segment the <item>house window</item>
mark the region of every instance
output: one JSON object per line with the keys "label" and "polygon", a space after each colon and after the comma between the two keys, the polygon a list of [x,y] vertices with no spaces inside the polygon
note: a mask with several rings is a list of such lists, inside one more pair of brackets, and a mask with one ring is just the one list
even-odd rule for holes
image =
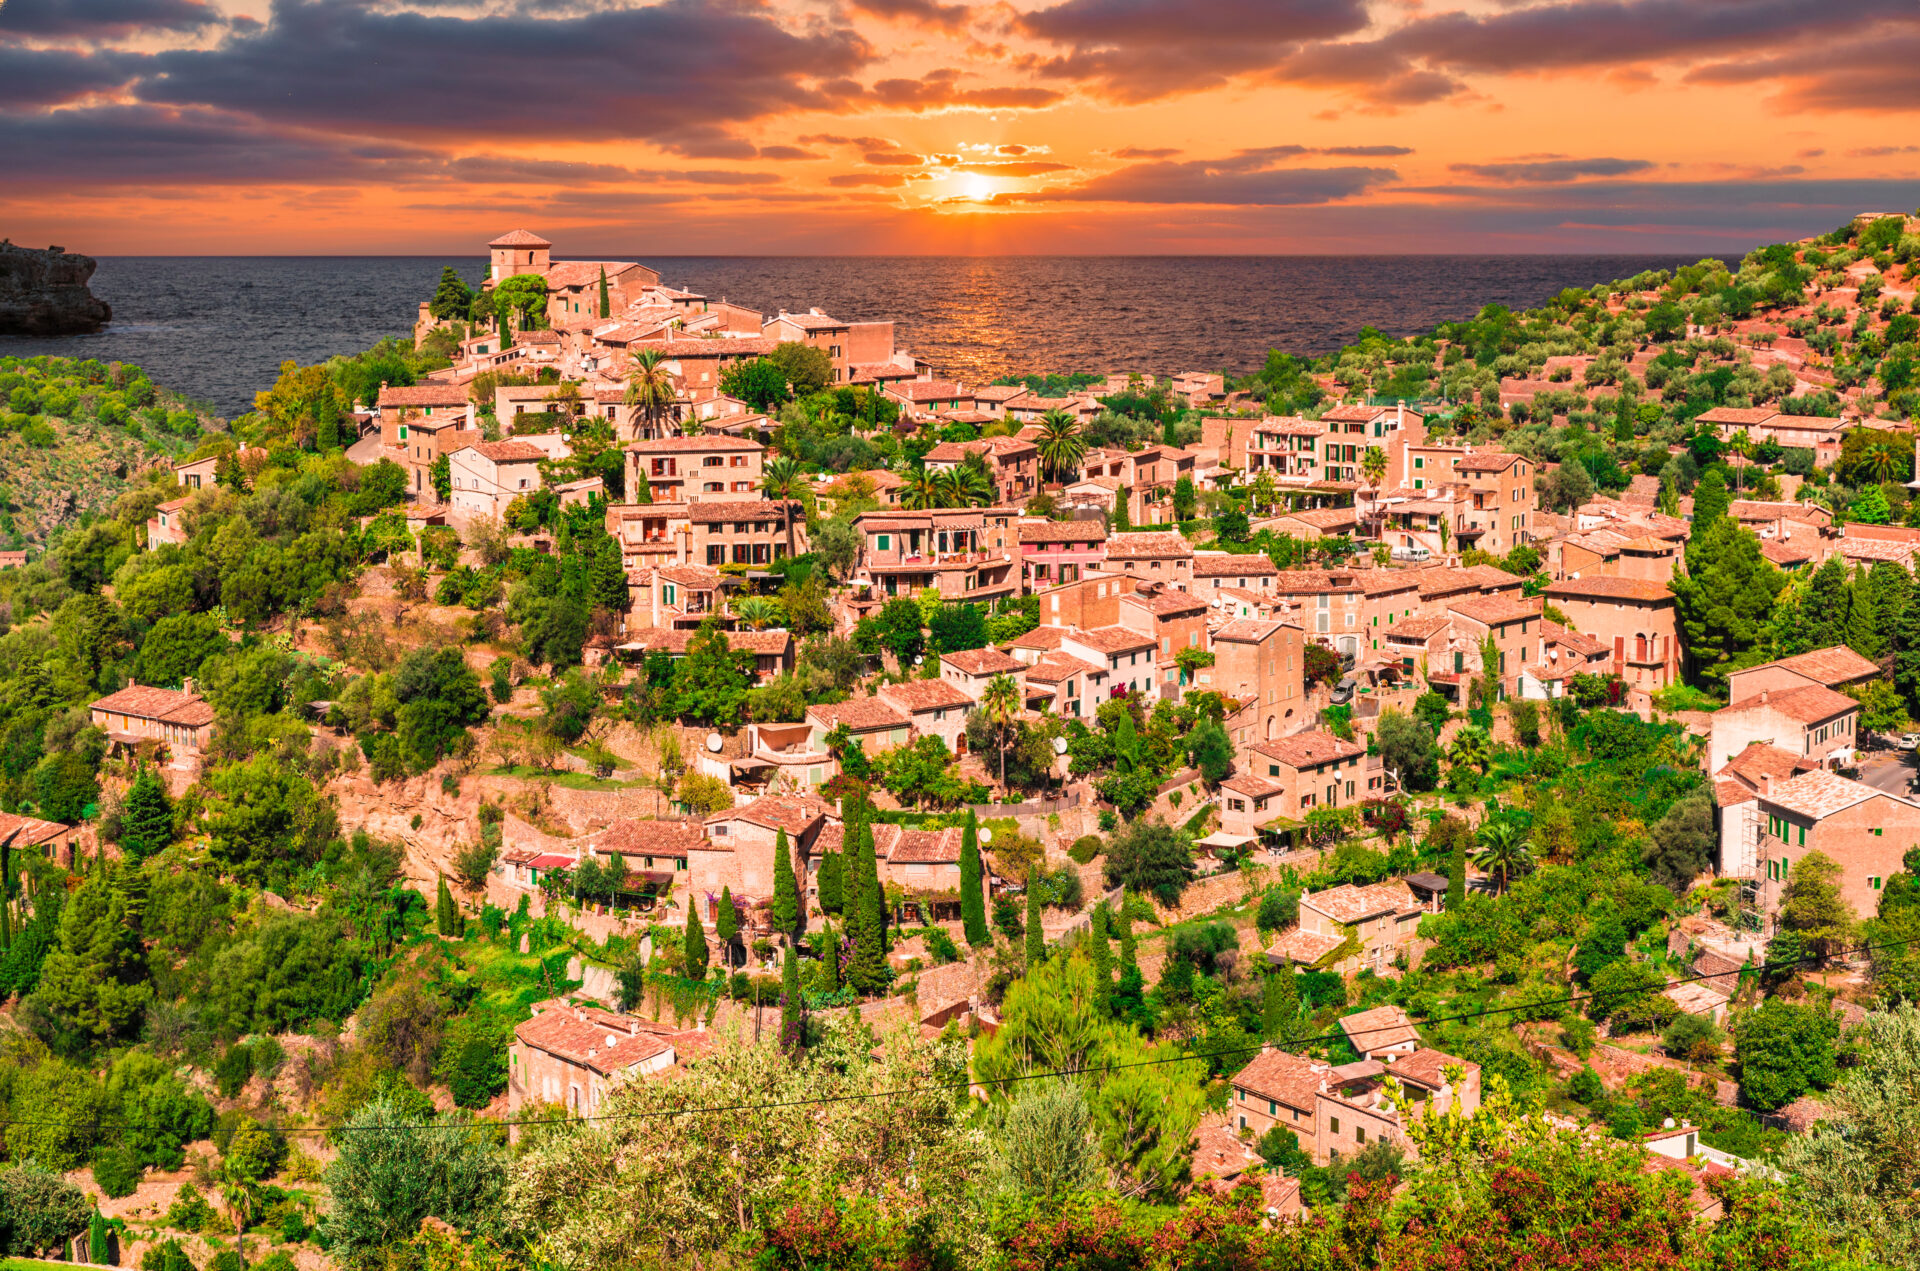
{"label": "house window", "polygon": [[885,551],[890,549],[891,536],[887,534],[881,534],[876,536],[876,550]]}
{"label": "house window", "polygon": [[1334,1117],[1330,1119],[1330,1128],[1332,1133],[1337,1134],[1340,1132],[1340,1123],[1338,1117]]}

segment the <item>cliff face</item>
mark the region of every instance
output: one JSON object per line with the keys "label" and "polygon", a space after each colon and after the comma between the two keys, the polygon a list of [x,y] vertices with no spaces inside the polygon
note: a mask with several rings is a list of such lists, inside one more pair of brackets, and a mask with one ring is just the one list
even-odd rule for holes
{"label": "cliff face", "polygon": [[111,319],[111,307],[91,294],[87,284],[97,265],[91,257],[67,253],[57,246],[43,250],[22,248],[0,240],[0,334],[36,336],[49,336],[94,332]]}

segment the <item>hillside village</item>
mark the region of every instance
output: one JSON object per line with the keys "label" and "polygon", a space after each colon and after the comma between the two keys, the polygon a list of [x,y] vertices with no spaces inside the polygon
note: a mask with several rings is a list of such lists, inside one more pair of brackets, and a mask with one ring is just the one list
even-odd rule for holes
{"label": "hillside village", "polygon": [[[1144,1266],[1202,1229],[1261,1266],[1337,1265],[1373,1223],[1368,1266],[1466,1265],[1598,1237],[1636,1265],[1729,1266],[1765,1247],[1785,1266],[1913,1266],[1912,1084],[1920,1067],[1919,734],[1919,217],[1867,214],[1823,237],[1601,286],[1308,360],[1276,351],[1258,373],[1042,373],[965,386],[899,347],[886,319],[777,312],[674,288],[641,262],[563,260],[527,229],[493,239],[479,289],[446,270],[407,339],[283,375],[231,424],[160,408],[142,466],[109,505],[0,551],[0,971],[6,1159],[35,1234],[7,1248],[160,1271],[485,1265],[1045,1266],[1106,1239],[1110,1266]],[[0,359],[8,433],[141,437],[124,367]]]}

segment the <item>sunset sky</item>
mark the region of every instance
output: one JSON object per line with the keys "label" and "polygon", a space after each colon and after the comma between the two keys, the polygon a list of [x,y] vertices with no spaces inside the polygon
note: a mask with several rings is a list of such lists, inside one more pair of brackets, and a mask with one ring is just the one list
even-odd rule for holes
{"label": "sunset sky", "polygon": [[0,0],[0,234],[33,246],[53,242],[92,253],[464,253],[514,225],[540,230],[565,254],[761,253],[1715,251],[1826,230],[1858,210],[1914,210],[1920,190],[1920,0],[1166,0],[969,3],[519,0]]}

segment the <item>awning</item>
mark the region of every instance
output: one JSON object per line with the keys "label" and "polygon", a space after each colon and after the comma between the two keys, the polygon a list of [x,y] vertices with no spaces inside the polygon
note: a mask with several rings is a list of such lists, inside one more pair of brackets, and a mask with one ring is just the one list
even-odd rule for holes
{"label": "awning", "polygon": [[576,865],[575,859],[569,856],[556,854],[542,854],[525,863],[529,869],[543,869],[572,868]]}
{"label": "awning", "polygon": [[1236,849],[1256,841],[1253,836],[1233,834],[1223,831],[1217,831],[1195,841],[1195,847],[1227,849]]}
{"label": "awning", "polygon": [[736,773],[744,773],[774,768],[776,764],[751,756],[730,761],[730,769]]}

